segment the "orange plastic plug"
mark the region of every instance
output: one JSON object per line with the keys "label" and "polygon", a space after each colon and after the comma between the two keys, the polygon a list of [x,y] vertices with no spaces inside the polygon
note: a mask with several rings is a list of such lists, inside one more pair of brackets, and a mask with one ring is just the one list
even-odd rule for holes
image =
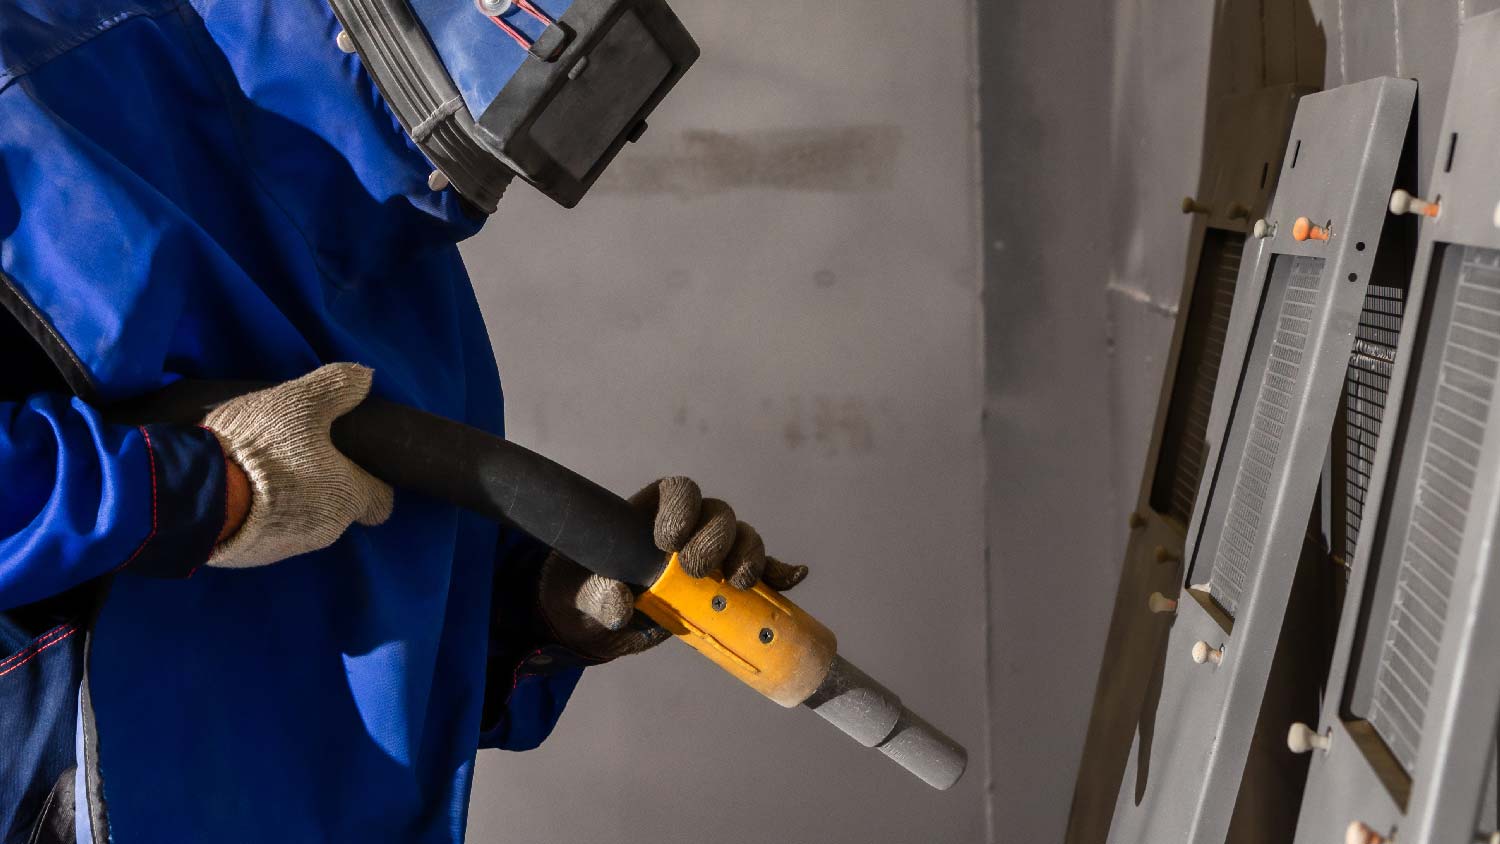
{"label": "orange plastic plug", "polygon": [[1304,216],[1297,219],[1294,223],[1292,233],[1294,240],[1301,242],[1308,240],[1328,241],[1331,237],[1329,229],[1312,224],[1310,220]]}

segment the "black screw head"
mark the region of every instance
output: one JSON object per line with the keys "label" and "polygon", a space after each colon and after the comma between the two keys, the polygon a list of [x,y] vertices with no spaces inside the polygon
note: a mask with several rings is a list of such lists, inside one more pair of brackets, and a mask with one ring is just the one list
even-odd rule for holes
{"label": "black screw head", "polygon": [[770,644],[774,638],[774,631],[769,628],[762,628],[759,633],[759,639],[762,644]]}
{"label": "black screw head", "polygon": [[727,606],[727,601],[725,597],[721,595],[715,595],[711,601],[711,606],[714,611],[723,611]]}

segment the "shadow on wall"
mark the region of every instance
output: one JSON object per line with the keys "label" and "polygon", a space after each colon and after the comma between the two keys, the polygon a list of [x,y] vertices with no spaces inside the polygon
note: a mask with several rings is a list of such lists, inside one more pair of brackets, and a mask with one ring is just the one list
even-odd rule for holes
{"label": "shadow on wall", "polygon": [[[1163,566],[1150,559],[1126,560],[1098,687],[1093,719],[1069,819],[1066,844],[1105,844],[1127,765],[1135,764],[1136,793],[1127,798],[1139,803],[1147,783],[1170,626],[1143,612],[1139,596],[1158,592],[1174,596],[1182,585],[1184,562]],[[1309,0],[1218,0],[1215,7],[1206,78],[1202,160],[1195,196],[1210,196],[1220,175],[1215,170],[1213,148],[1222,134],[1213,123],[1221,100],[1265,88],[1292,84],[1322,90],[1327,49],[1325,33],[1314,17]],[[1259,724],[1228,842],[1265,842],[1289,840],[1298,810],[1307,761],[1286,751],[1284,725],[1291,720],[1315,719],[1329,655],[1320,648],[1308,648],[1303,652],[1278,654],[1263,710],[1276,713]],[[1310,598],[1309,618],[1338,618],[1326,552],[1304,554],[1297,581]],[[1140,196],[1130,149],[1113,152],[1117,198]],[[1197,249],[1188,249],[1186,272],[1189,286],[1197,275]],[[1295,632],[1295,638],[1303,643],[1328,639],[1331,654],[1331,634]],[[1122,626],[1151,625],[1145,630],[1122,631]],[[1139,737],[1138,753],[1131,759],[1132,743]]]}

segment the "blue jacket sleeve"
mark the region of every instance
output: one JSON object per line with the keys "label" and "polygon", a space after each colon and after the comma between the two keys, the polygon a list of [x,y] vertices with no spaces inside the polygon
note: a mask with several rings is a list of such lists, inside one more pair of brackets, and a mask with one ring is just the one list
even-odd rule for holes
{"label": "blue jacket sleeve", "polygon": [[486,693],[479,747],[520,751],[534,749],[546,739],[556,725],[579,680],[584,667],[603,662],[583,656],[558,643],[542,617],[537,600],[540,569],[550,550],[547,546],[514,530],[503,533],[497,563],[490,635]]}
{"label": "blue jacket sleeve", "polygon": [[95,408],[60,394],[42,393],[16,402],[0,402],[0,612],[58,594],[91,579],[121,569],[154,576],[186,576],[208,557],[225,520],[225,459],[215,436],[203,428],[172,426],[125,426],[106,423]]}

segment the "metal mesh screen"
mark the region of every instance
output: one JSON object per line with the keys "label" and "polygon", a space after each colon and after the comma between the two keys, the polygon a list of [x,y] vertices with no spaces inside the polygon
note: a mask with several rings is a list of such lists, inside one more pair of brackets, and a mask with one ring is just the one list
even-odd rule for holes
{"label": "metal mesh screen", "polygon": [[1335,551],[1346,561],[1352,561],[1362,521],[1378,437],[1385,410],[1405,302],[1405,289],[1372,285],[1368,288],[1346,377],[1344,403],[1344,448],[1343,483],[1345,492],[1343,546]]}
{"label": "metal mesh screen", "polygon": [[1284,275],[1284,289],[1273,335],[1249,425],[1211,575],[1212,595],[1231,616],[1235,615],[1248,582],[1274,465],[1295,404],[1296,385],[1310,335],[1324,261],[1320,258],[1277,256],[1270,271],[1268,284],[1276,284]]}
{"label": "metal mesh screen", "polygon": [[1151,494],[1151,508],[1186,525],[1190,519],[1207,457],[1206,430],[1232,307],[1237,276],[1245,241],[1244,234],[1208,228],[1199,260]]}
{"label": "metal mesh screen", "polygon": [[1378,665],[1369,720],[1408,772],[1415,768],[1422,727],[1459,550],[1468,513],[1479,450],[1488,421],[1500,363],[1500,251],[1465,248],[1458,263],[1451,317],[1441,338],[1441,356],[1434,396],[1421,445],[1422,451],[1380,661]]}

